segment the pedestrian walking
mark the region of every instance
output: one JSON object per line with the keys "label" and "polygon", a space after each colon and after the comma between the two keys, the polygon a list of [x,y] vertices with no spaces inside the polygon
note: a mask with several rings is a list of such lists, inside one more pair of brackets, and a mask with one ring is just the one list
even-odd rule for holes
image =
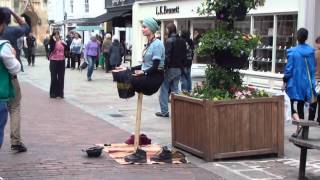
{"label": "pedestrian walking", "polygon": [[98,59],[100,52],[100,46],[95,36],[92,36],[90,40],[86,46],[85,48],[84,55],[85,58],[88,64],[87,79],[89,81],[93,80],[92,79],[92,76],[95,64],[97,63],[95,62],[99,60]]}
{"label": "pedestrian walking", "polygon": [[72,42],[74,37],[74,33],[73,31],[69,31],[67,36],[66,39],[66,47],[68,50],[68,52],[66,49],[65,57],[66,59],[67,57],[67,63],[66,68],[70,68],[71,56],[69,50]]}
{"label": "pedestrian walking", "polygon": [[36,43],[36,39],[33,35],[31,31],[26,38],[27,50],[27,59],[29,67],[30,65],[34,66],[35,64],[35,57]]}
{"label": "pedestrian walking", "polygon": [[49,43],[50,49],[49,58],[50,62],[50,66],[49,67],[51,76],[50,93],[50,98],[58,98],[56,97],[64,98],[64,86],[65,66],[65,51],[69,51],[67,47],[66,43],[61,40],[59,31],[54,31],[50,37]]}
{"label": "pedestrian walking", "polygon": [[[101,36],[98,34],[96,34],[96,38],[97,42],[99,45],[99,51],[101,52],[103,40]],[[99,63],[100,53],[97,57],[97,60],[95,62],[95,68],[93,69],[98,69],[99,65]]]}
{"label": "pedestrian walking", "polygon": [[[312,47],[305,43],[308,37],[308,30],[304,28],[300,28],[297,33],[298,46],[294,47],[287,50],[288,62],[286,65],[284,75],[284,88],[291,101],[291,111],[295,119],[304,119],[304,108],[305,102],[312,103],[316,97],[315,88],[316,83],[315,76],[315,69],[316,65],[315,56],[315,51]],[[309,111],[309,119],[314,117],[314,111]],[[297,110],[295,110],[294,105],[295,102],[297,102]]]}
{"label": "pedestrian walking", "polygon": [[80,69],[81,56],[82,48],[83,44],[82,46],[82,41],[81,37],[79,33],[75,33],[74,36],[74,38],[70,46],[71,56],[71,68],[74,69],[75,69],[75,67],[76,61],[78,64],[77,69]]}
{"label": "pedestrian walking", "polygon": [[105,58],[105,72],[107,73],[111,70],[110,61],[109,56],[110,58],[109,50],[112,44],[112,39],[110,38],[112,38],[111,34],[107,33],[105,36],[105,38],[102,45],[102,51]]}
{"label": "pedestrian walking", "polygon": [[[0,40],[0,149],[3,143],[4,134],[4,130],[8,117],[8,109],[7,104],[10,99],[14,98],[15,94],[15,90],[11,80],[12,76],[14,76],[20,71],[21,67],[21,66],[20,62],[16,59],[15,55],[14,50],[10,44],[7,40]],[[0,10],[0,38],[2,39],[3,37],[3,33],[7,25],[9,24],[11,16],[11,12],[6,9],[1,7]]]}
{"label": "pedestrian walking", "polygon": [[109,50],[110,58],[109,57],[111,69],[114,70],[115,68],[120,66],[122,61],[122,57],[124,53],[124,50],[118,39],[114,38],[111,46]]}
{"label": "pedestrian walking", "polygon": [[167,32],[169,37],[166,42],[165,47],[165,70],[164,81],[160,89],[160,94],[159,99],[161,111],[154,114],[157,116],[162,117],[169,117],[168,100],[169,102],[169,88],[172,93],[179,93],[179,86],[180,76],[184,73],[183,68],[183,62],[185,61],[187,53],[186,45],[186,41],[179,37],[176,32],[176,27],[174,23],[169,23],[166,27]]}
{"label": "pedestrian walking", "polygon": [[48,33],[48,31],[43,41],[43,45],[45,48],[46,56],[49,60],[49,41],[50,37]]}
{"label": "pedestrian walking", "polygon": [[194,46],[193,42],[190,38],[190,32],[186,31],[182,31],[181,36],[181,38],[185,40],[186,41],[186,45],[187,53],[186,58],[183,65],[184,67],[184,74],[181,75],[181,89],[182,91],[191,93],[192,89],[191,69],[194,53]]}
{"label": "pedestrian walking", "polygon": [[[315,72],[315,77],[317,81],[318,79],[318,85],[320,82],[320,37],[317,37],[315,41],[315,45],[316,49],[315,54],[316,65]],[[320,122],[320,114],[319,116],[320,108],[320,96],[318,93],[317,98],[317,102],[311,103],[309,109],[309,120],[315,120],[316,111],[318,110],[318,115],[316,120],[319,124]]]}
{"label": "pedestrian walking", "polygon": [[[11,81],[15,90],[15,97],[8,102],[8,107],[10,118],[10,132],[11,146],[11,150],[18,152],[26,152],[27,150],[26,145],[22,142],[21,133],[21,96],[21,90],[17,75],[12,77]],[[19,62],[21,66],[21,70],[23,71],[22,63],[20,57],[20,53],[19,48],[17,43],[19,38],[21,38],[28,33],[30,29],[29,25],[25,22],[23,18],[19,16],[14,12],[7,8],[5,8],[9,15],[8,19],[9,19],[8,23],[9,23],[12,15],[19,26],[7,26],[4,31],[2,35],[2,39],[8,40],[16,52],[16,58]],[[23,45],[26,46],[26,44]]]}

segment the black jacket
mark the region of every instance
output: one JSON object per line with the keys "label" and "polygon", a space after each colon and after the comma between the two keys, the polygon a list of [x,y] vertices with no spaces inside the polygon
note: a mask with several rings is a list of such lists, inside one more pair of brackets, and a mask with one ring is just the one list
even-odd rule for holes
{"label": "black jacket", "polygon": [[165,46],[165,68],[182,68],[184,63],[186,60],[187,56],[186,41],[179,37],[175,34],[171,34],[167,40]]}

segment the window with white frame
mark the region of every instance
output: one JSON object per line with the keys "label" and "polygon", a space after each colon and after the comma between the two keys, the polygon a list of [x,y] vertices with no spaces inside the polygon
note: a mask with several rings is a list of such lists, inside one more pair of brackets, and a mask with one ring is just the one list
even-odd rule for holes
{"label": "window with white frame", "polygon": [[89,12],[89,0],[85,0],[85,12]]}

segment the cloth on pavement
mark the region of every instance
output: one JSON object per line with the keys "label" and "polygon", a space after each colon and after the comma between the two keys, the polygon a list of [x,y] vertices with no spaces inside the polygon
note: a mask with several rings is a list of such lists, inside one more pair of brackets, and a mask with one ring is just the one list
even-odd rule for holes
{"label": "cloth on pavement", "polygon": [[[122,165],[127,165],[132,163],[125,162],[124,157],[133,153],[134,153],[134,147],[135,146],[126,144],[122,143],[124,144],[109,144],[108,146],[104,146],[104,151],[109,154],[109,156],[117,162]],[[145,151],[146,151],[147,155],[147,163],[144,164],[165,164],[167,163],[159,162],[155,162],[150,160],[150,157],[154,156],[157,153],[161,150],[161,146],[157,144],[153,144],[149,145],[144,145],[139,147]],[[172,160],[172,164],[182,164],[183,162],[173,158]],[[188,159],[187,161],[186,159],[185,163],[189,163]],[[100,145],[98,146],[102,146],[104,145]]]}

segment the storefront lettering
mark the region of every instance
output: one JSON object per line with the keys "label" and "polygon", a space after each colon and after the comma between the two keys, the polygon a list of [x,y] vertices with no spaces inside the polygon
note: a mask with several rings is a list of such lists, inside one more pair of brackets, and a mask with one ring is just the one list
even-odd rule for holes
{"label": "storefront lettering", "polygon": [[156,14],[159,15],[168,14],[172,14],[179,13],[179,6],[178,6],[174,8],[169,8],[166,6],[157,6],[156,9]]}
{"label": "storefront lettering", "polygon": [[126,5],[132,4],[136,1],[134,0],[111,0],[111,4],[110,4],[110,0],[109,3],[106,4],[108,8],[110,5],[111,5],[111,7],[121,6]]}

